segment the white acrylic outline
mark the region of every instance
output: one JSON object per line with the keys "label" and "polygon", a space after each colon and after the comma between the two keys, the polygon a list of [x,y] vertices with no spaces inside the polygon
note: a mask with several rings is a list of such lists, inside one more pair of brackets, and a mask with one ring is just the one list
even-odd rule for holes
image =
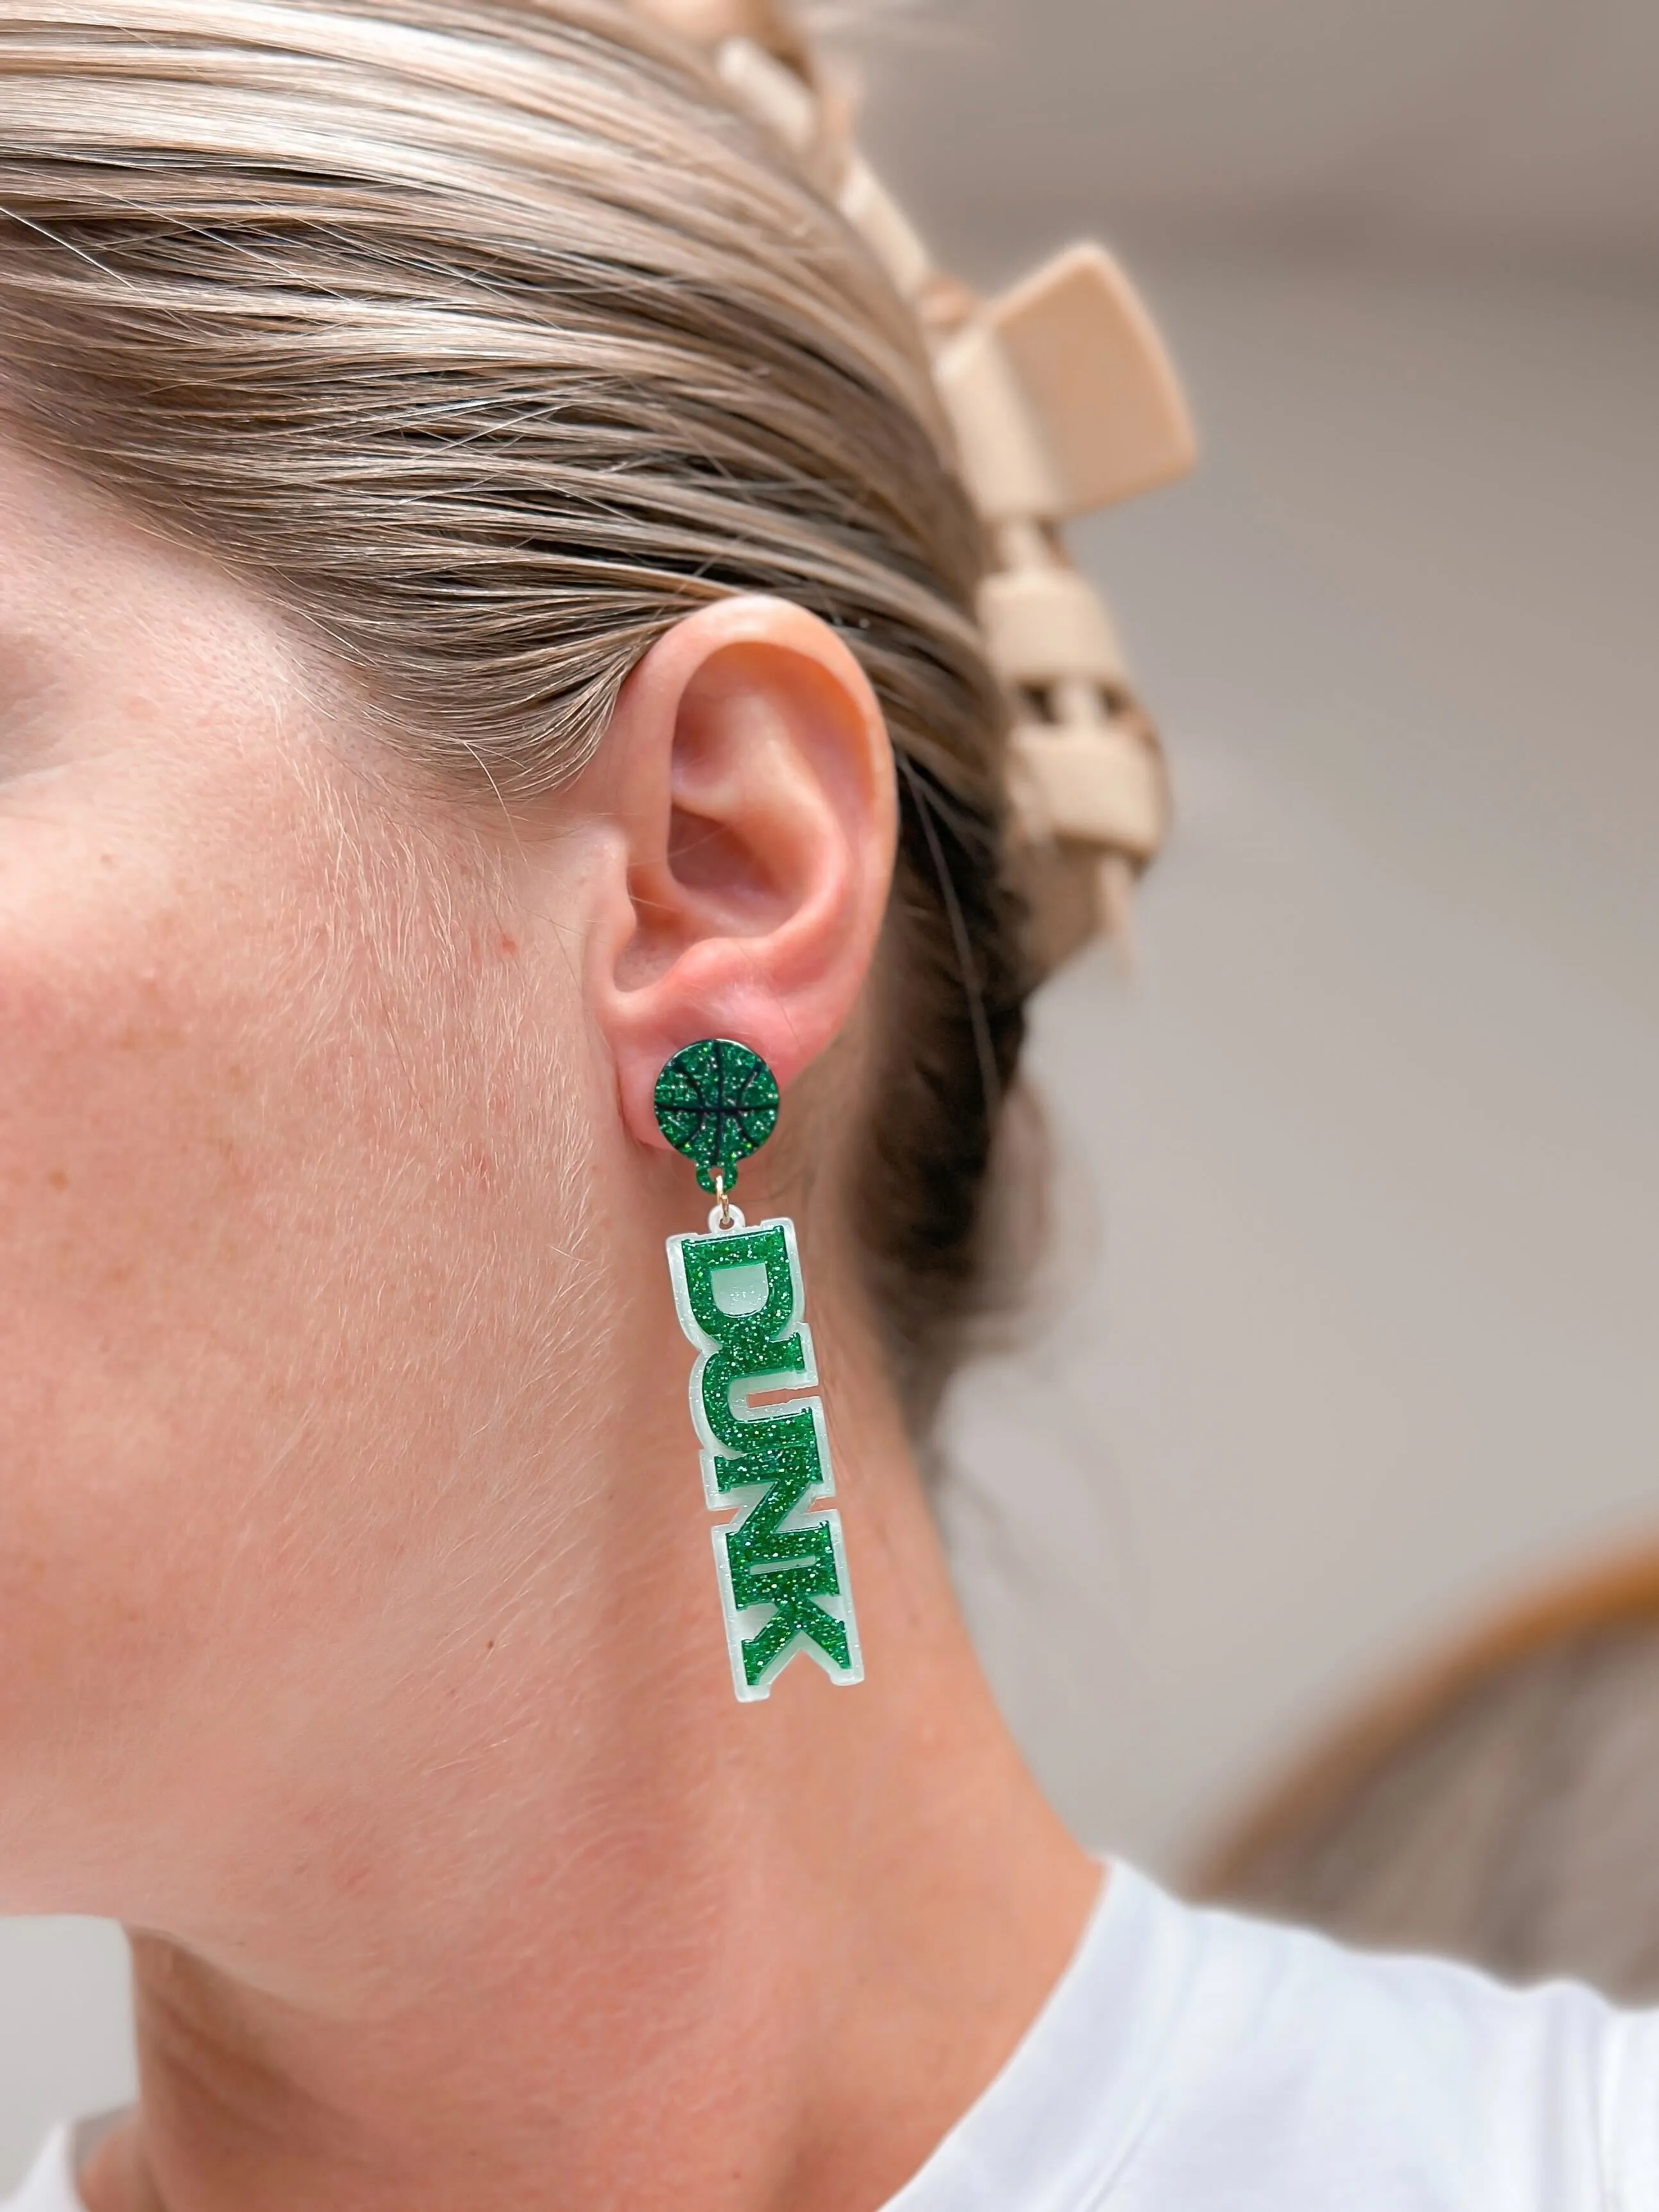
{"label": "white acrylic outline", "polygon": [[[738,1702],[763,1702],[792,1661],[805,1651],[837,1686],[852,1686],[864,1680],[864,1668],[840,1513],[821,1503],[836,1495],[822,1398],[801,1395],[782,1406],[762,1409],[732,1405],[735,1418],[756,1426],[809,1413],[823,1480],[780,1522],[780,1533],[821,1523],[829,1528],[838,1587],[836,1595],[813,1601],[846,1630],[850,1662],[845,1670],[813,1639],[798,1630],[756,1685],[749,1684],[744,1661],[744,1643],[764,1629],[775,1610],[764,1603],[739,1610],[735,1602],[726,1539],[744,1523],[759,1496],[711,1529],[730,1668]],[[691,1306],[684,1257],[685,1245],[708,1243],[712,1235],[758,1235],[769,1230],[781,1230],[790,1272],[792,1297],[789,1320],[775,1342],[800,1336],[803,1365],[769,1376],[746,1377],[748,1396],[772,1387],[815,1390],[819,1382],[811,1330],[804,1322],[804,1287],[793,1220],[779,1217],[754,1224],[742,1224],[702,1234],[680,1234],[667,1239],[666,1249],[676,1305],[683,1332],[697,1352],[688,1386],[692,1423],[702,1448],[699,1460],[706,1503],[711,1511],[724,1512],[749,1489],[759,1494],[769,1486],[764,1480],[721,1491],[715,1473],[716,1458],[733,1455],[708,1427],[701,1384],[708,1360],[723,1347],[701,1328]]]}

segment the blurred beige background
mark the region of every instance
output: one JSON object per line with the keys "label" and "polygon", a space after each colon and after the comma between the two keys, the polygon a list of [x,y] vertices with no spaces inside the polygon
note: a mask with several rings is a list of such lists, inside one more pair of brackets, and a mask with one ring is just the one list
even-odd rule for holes
{"label": "blurred beige background", "polygon": [[[963,273],[998,279],[1079,231],[1103,232],[1143,277],[1190,379],[1207,448],[1200,478],[1082,532],[1168,737],[1182,810],[1180,836],[1143,898],[1141,972],[1132,988],[1093,953],[1047,994],[1035,1052],[1060,1146],[1064,1229],[1042,1326],[970,1376],[955,1400],[949,1528],[966,1597],[1006,1705],[1048,1783],[1085,1835],[1169,1873],[1329,1714],[1506,1589],[1659,1522],[1659,11],[1650,0],[944,0],[886,14],[872,59],[871,150]],[[129,2094],[119,1939],[89,1923],[0,1923],[0,2186],[15,2176],[51,2115]]]}

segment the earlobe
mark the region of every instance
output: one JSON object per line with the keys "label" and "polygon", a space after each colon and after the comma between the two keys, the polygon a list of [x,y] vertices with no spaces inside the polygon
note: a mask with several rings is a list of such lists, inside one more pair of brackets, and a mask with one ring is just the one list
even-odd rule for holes
{"label": "earlobe", "polygon": [[614,1058],[624,1121],[638,1142],[660,1148],[652,1100],[658,1073],[672,1055],[699,1037],[735,1038],[769,1061],[785,1089],[845,1026],[862,991],[886,911],[897,828],[892,755],[880,710],[862,670],[840,639],[817,618],[784,601],[753,598],[726,602],[689,617],[654,647],[626,686],[595,769],[595,790],[620,829],[609,927],[595,938],[592,996]]}

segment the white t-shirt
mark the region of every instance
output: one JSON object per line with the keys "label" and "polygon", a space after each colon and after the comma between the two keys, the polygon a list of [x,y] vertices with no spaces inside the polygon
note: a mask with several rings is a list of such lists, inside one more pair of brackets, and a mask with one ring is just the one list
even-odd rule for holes
{"label": "white t-shirt", "polygon": [[[1516,1994],[1470,1971],[1437,1961],[1358,1955],[1314,1936],[1177,1903],[1129,1868],[1115,1866],[1072,1965],[1004,2071],[886,2212],[1659,2212],[1659,2014],[1623,2014],[1576,1984]],[[68,2131],[61,2132],[5,2212],[80,2212]]]}

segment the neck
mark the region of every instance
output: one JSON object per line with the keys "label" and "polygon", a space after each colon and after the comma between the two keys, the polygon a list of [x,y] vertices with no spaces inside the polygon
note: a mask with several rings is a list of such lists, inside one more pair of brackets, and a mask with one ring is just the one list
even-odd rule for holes
{"label": "neck", "polygon": [[[861,1406],[838,1396],[837,1478],[869,1674],[862,1686],[837,1689],[808,1662],[791,1665],[763,1705],[732,1699],[713,1596],[706,1520],[693,1479],[664,1545],[694,1580],[656,1593],[660,1617],[709,1642],[708,1665],[674,1667],[671,1638],[645,1638],[643,1661],[578,1705],[563,1669],[521,1668],[497,1770],[477,1753],[468,1789],[435,1789],[397,1809],[419,1844],[331,1845],[324,1913],[311,1862],[246,1924],[189,1941],[135,1937],[143,2103],[132,2123],[102,2146],[82,2184],[94,2212],[479,2212],[494,2206],[697,2212],[872,2212],[900,2186],[999,2069],[1063,1969],[1095,1897],[1099,1872],[1058,1826],[1007,1739],[964,1637],[915,1468],[884,1398],[873,1389]],[[683,1395],[647,1448],[687,1458]]]}

